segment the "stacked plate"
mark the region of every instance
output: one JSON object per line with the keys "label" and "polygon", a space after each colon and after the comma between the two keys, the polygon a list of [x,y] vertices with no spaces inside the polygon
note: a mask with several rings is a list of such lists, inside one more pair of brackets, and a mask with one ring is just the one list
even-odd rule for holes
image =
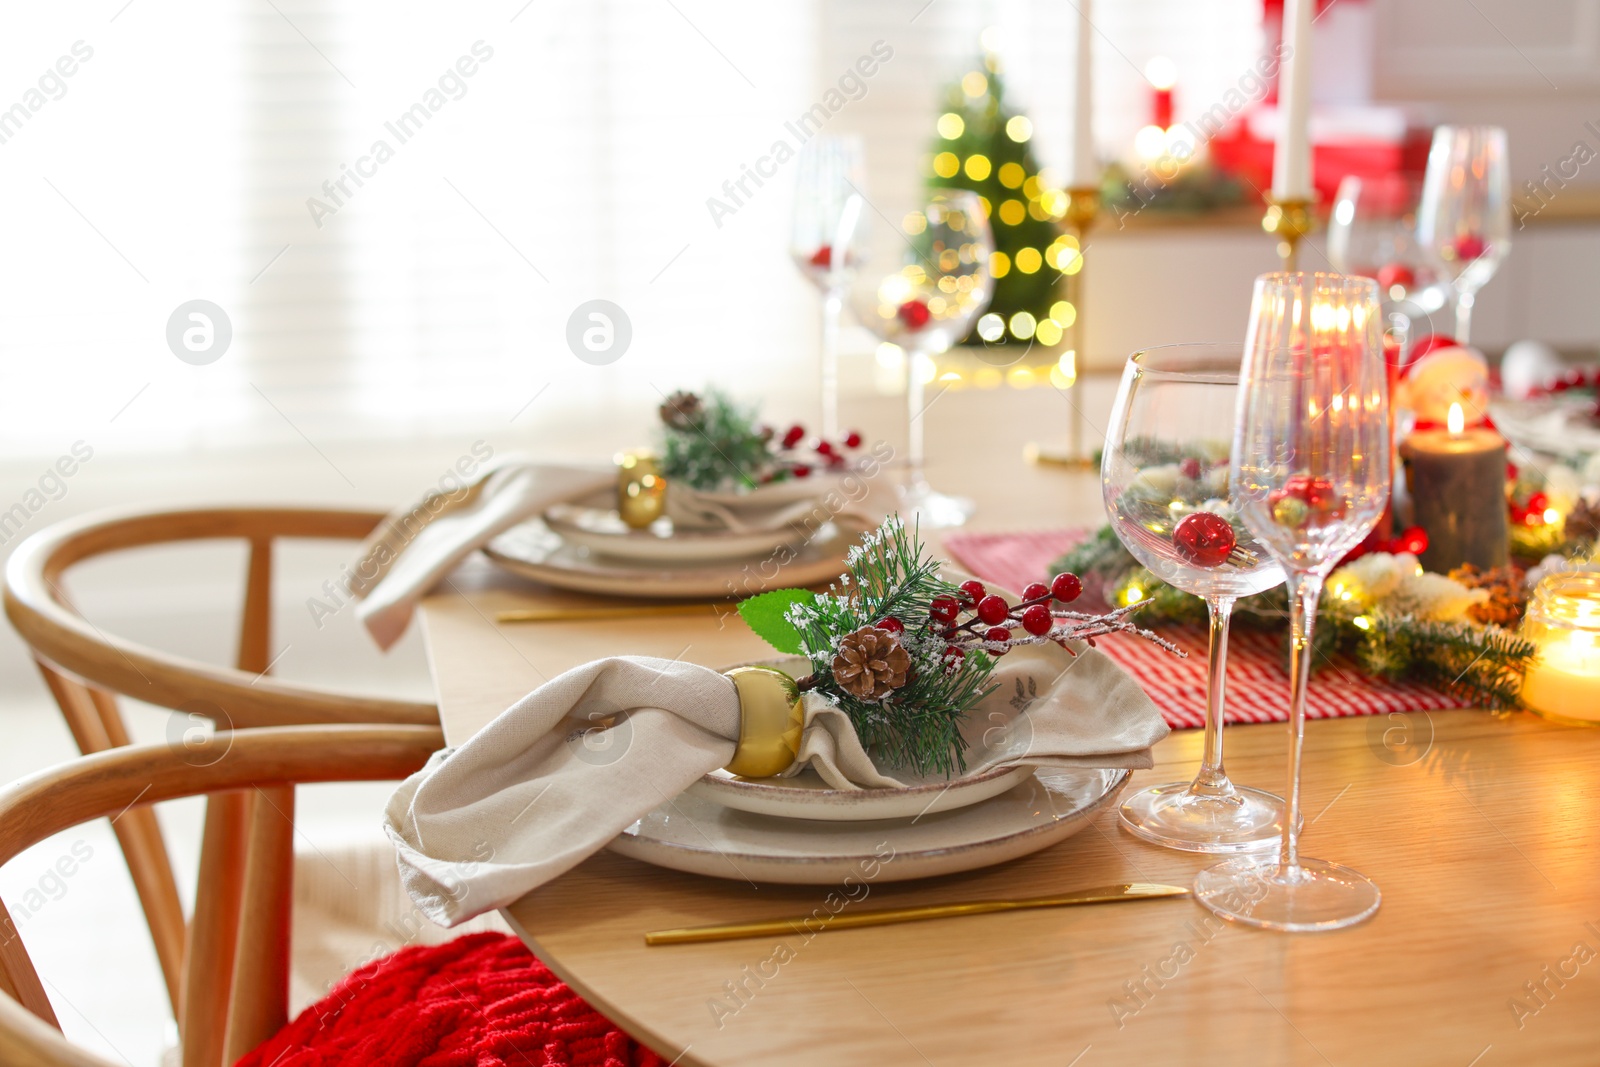
{"label": "stacked plate", "polygon": [[738,528],[681,528],[665,517],[643,530],[626,527],[607,495],[551,507],[543,516],[507,531],[484,548],[489,558],[504,569],[554,587],[592,594],[658,598],[701,598],[750,595],[772,586],[808,586],[829,581],[841,574],[848,546],[875,523],[866,517],[825,507],[818,486],[807,485],[801,495],[785,485],[780,496],[767,489],[721,501],[717,494],[698,494],[714,507],[757,502],[756,521],[738,523]]}
{"label": "stacked plate", "polygon": [[[1071,837],[1114,803],[1131,773],[1126,770],[1066,770],[1014,766],[949,780],[942,777],[910,780],[902,788],[835,790],[809,769],[791,778],[746,779],[721,770],[705,776],[682,795],[647,814],[611,843],[611,850],[649,863],[691,873],[745,881],[796,884],[839,884],[851,876],[860,881],[900,881],[977,869],[1024,856]],[[776,663],[794,673],[795,664]]]}

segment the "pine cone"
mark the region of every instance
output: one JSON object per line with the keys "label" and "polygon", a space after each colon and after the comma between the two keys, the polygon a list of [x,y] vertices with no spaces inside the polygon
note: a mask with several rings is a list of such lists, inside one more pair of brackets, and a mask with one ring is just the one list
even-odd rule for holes
{"label": "pine cone", "polygon": [[1522,592],[1524,571],[1514,565],[1484,570],[1480,570],[1470,563],[1465,563],[1448,573],[1448,577],[1471,589],[1483,589],[1489,592],[1489,599],[1468,609],[1468,616],[1482,625],[1497,625],[1508,629],[1515,628],[1521,620],[1526,600]]}
{"label": "pine cone", "polygon": [[862,700],[879,701],[906,683],[911,658],[893,633],[870,626],[865,626],[841,639],[831,666],[834,680],[847,694]]}
{"label": "pine cone", "polygon": [[1564,536],[1567,540],[1578,541],[1589,541],[1600,540],[1600,504],[1592,504],[1585,500],[1580,499],[1565,518]]}
{"label": "pine cone", "polygon": [[689,430],[700,422],[704,414],[703,402],[699,396],[691,392],[679,390],[672,393],[658,409],[661,420],[669,427],[680,430]]}

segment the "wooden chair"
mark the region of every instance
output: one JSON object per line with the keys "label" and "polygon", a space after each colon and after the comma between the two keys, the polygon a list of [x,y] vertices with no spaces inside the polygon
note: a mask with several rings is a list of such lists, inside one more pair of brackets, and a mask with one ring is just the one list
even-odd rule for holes
{"label": "wooden chair", "polygon": [[[203,841],[201,867],[213,874],[199,891],[212,906],[197,910],[196,922],[180,947],[190,977],[181,1025],[181,1061],[184,1067],[224,1067],[275,1034],[288,1022],[289,891],[293,864],[293,792],[296,783],[399,779],[417,770],[444,741],[440,729],[426,726],[300,726],[216,733],[189,747],[158,744],[118,747],[36,773],[0,791],[0,864],[53,835],[88,821],[185,796],[251,797],[249,849],[241,837],[208,831]],[[40,979],[8,913],[0,903],[0,1064],[14,1067],[117,1067],[114,1063],[70,1044],[62,1035]],[[236,940],[228,936],[228,926],[241,915],[248,918]]]}
{"label": "wooden chair", "polygon": [[[274,546],[281,539],[361,539],[385,517],[377,512],[284,508],[217,508],[167,512],[135,512],[89,516],[48,527],[21,543],[5,568],[5,613],[29,646],[82,754],[89,755],[127,746],[130,738],[115,697],[121,695],[165,708],[208,714],[219,730],[336,723],[437,726],[438,712],[433,704],[350,694],[280,682],[265,676],[271,661],[271,599]],[[249,544],[244,604],[235,669],[170,655],[102,631],[74,610],[64,587],[67,570],[83,560],[134,547],[211,539],[239,539]],[[229,872],[277,844],[275,836],[258,841],[249,830],[264,833],[277,811],[293,813],[293,790],[261,789],[253,793],[223,792],[207,802],[203,856],[191,933],[187,931],[170,859],[153,811],[140,802],[113,824],[146,916],[175,1015],[184,1034],[191,1006],[209,996],[211,977],[185,966],[185,945],[205,959],[224,958],[233,944],[258,943],[257,912],[227,905]]]}

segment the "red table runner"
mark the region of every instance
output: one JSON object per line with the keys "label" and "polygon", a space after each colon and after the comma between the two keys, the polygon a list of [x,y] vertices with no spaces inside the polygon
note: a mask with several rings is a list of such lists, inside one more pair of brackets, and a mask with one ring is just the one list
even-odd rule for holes
{"label": "red table runner", "polygon": [[[1163,626],[1160,632],[1190,654],[1181,660],[1139,639],[1115,636],[1098,639],[1096,645],[1140,682],[1173,728],[1202,727],[1205,705],[1207,634],[1195,626]],[[979,577],[1015,591],[1034,581],[1049,581],[1051,562],[1086,536],[1082,530],[1049,530],[1006,534],[951,534],[942,539],[946,551],[956,562]],[[1307,717],[1326,718],[1456,708],[1459,702],[1428,687],[1412,683],[1384,681],[1359,673],[1347,659],[1320,660],[1308,686]],[[1281,634],[1235,625],[1230,636],[1226,717],[1227,722],[1282,722],[1288,719],[1288,679]]]}

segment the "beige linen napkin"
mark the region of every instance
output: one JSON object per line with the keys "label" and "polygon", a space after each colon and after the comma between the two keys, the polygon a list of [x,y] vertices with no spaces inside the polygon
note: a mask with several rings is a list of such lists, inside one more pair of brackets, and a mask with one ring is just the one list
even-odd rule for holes
{"label": "beige linen napkin", "polygon": [[[703,775],[726,765],[733,757],[739,729],[739,702],[732,681],[707,667],[658,659],[616,656],[569,670],[527,695],[457,749],[441,752],[395,791],[386,809],[386,829],[397,848],[402,881],[423,913],[450,927],[520,898],[596,852],[647,812],[675,798]],[[968,715],[968,773],[1019,764],[1067,767],[1149,767],[1149,747],[1169,732],[1158,711],[1133,680],[1099,652],[1085,647],[1075,656],[1053,644],[1018,648],[1004,656],[995,677],[1001,686]],[[899,784],[873,766],[844,713],[810,693],[799,755],[838,789]]]}

